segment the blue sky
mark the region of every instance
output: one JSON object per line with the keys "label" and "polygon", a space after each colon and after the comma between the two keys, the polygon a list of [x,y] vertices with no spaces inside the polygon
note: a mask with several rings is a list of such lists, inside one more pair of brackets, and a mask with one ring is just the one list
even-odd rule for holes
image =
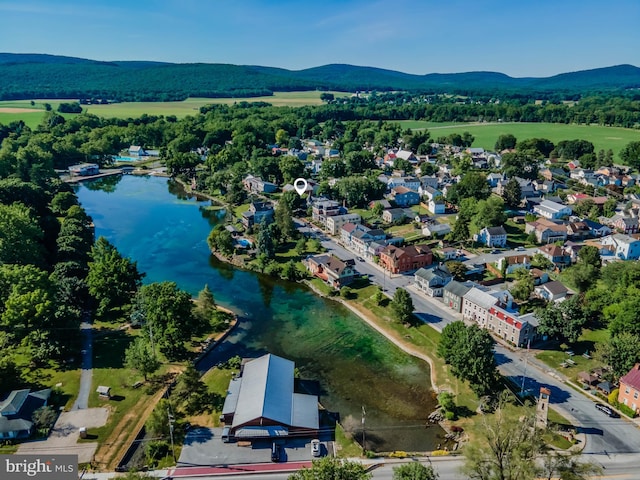
{"label": "blue sky", "polygon": [[47,53],[103,60],[154,60],[184,63],[193,62],[251,64],[279,67],[297,70],[331,63],[345,63],[378,67],[418,74],[485,70],[502,72],[512,76],[546,76],[564,72],[628,63],[640,66],[640,0],[315,0],[0,0],[0,51],[19,53]]}

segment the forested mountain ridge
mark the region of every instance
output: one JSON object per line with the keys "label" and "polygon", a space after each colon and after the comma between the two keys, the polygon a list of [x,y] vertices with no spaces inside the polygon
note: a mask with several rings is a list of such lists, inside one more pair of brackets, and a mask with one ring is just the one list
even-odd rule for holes
{"label": "forested mountain ridge", "polygon": [[416,75],[378,68],[338,64],[327,65],[296,71],[272,67],[223,64],[191,63],[182,64],[140,61],[118,61],[108,62],[52,55],[0,53],[0,99],[59,98],[99,97],[117,100],[180,100],[190,97],[233,97],[267,95],[275,91],[327,89],[344,91],[373,90],[383,91],[398,90],[427,93],[496,94],[527,95],[562,92],[568,95],[599,91],[616,91],[640,87],[640,68],[630,65],[622,65],[561,74],[545,78],[515,78],[498,72],[477,72]]}

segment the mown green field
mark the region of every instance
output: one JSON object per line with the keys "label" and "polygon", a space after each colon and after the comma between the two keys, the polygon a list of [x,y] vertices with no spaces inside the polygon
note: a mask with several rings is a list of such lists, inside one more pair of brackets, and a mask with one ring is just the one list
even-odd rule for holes
{"label": "mown green field", "polygon": [[492,150],[499,135],[511,133],[519,140],[539,137],[546,138],[555,143],[563,140],[584,139],[593,143],[597,152],[601,149],[612,149],[616,154],[631,141],[640,141],[640,130],[592,125],[575,125],[540,123],[446,123],[411,121],[399,121],[404,128],[420,129],[427,128],[434,139],[440,136],[444,136],[454,133],[470,132],[475,138],[473,146]]}
{"label": "mown green field", "polygon": [[[267,102],[275,106],[288,106],[295,107],[309,105],[320,105],[322,102],[320,98],[321,91],[307,91],[305,92],[277,92],[272,96],[244,98],[221,98],[217,99],[203,98],[192,98],[179,102],[128,102],[106,105],[83,105],[84,111],[100,116],[111,118],[136,118],[143,114],[154,115],[174,115],[179,118],[198,113],[200,107],[209,104],[231,104],[244,101],[253,102]],[[0,101],[0,109],[7,108],[42,109],[42,113],[29,111],[14,113],[4,113],[0,111],[0,123],[9,123],[13,121],[22,119],[30,126],[34,126],[39,123],[44,113],[44,103],[50,103],[55,111],[60,102],[68,102],[73,100],[39,100],[34,100],[35,105],[31,105],[31,100],[9,101]],[[343,92],[331,92],[337,97],[351,95]]]}

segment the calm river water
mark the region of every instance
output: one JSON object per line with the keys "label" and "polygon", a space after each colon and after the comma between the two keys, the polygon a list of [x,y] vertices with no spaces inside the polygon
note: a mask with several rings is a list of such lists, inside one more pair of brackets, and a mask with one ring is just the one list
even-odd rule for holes
{"label": "calm river water", "polygon": [[344,426],[360,433],[362,405],[366,410],[366,428],[367,448],[380,451],[400,450],[415,451],[434,449],[441,441],[442,430],[436,426],[425,428],[426,418],[433,409],[434,401],[429,385],[429,366],[423,362],[406,355],[339,304],[319,297],[303,286],[240,270],[219,262],[209,254],[206,238],[222,213],[206,209],[209,203],[186,197],[180,187],[165,178],[132,176],[122,176],[85,183],[76,188],[80,202],[95,221],[97,236],[105,236],[125,255],[137,261],[139,269],[146,273],[145,282],[173,281],[194,295],[207,283],[214,294],[217,302],[239,313],[243,319],[238,327],[210,360],[212,364],[235,355],[256,356],[269,352],[294,360],[303,377],[319,381],[322,389],[321,402],[328,410],[339,412]]}

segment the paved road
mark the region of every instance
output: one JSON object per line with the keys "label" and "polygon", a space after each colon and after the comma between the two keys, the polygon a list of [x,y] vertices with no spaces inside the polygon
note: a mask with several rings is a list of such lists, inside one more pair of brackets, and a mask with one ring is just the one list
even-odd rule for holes
{"label": "paved road", "polygon": [[[495,348],[498,365],[502,374],[513,378],[519,385],[522,380],[525,362],[528,366],[525,381],[525,388],[538,392],[540,386],[549,386],[552,392],[551,403],[562,414],[573,421],[587,436],[587,445],[584,453],[617,454],[640,452],[640,429],[627,420],[610,418],[595,409],[594,402],[565,384],[558,374],[531,357],[526,363],[523,359],[529,354],[524,350],[512,351],[499,345]],[[391,297],[398,287],[406,288],[411,295],[414,303],[416,315],[439,331],[453,321],[461,319],[457,315],[438,300],[425,297],[412,287],[413,276],[391,275],[376,265],[369,262],[356,261],[356,268],[360,273],[368,275],[372,281],[385,289],[385,293]],[[341,259],[357,259],[356,254],[344,248],[327,235],[299,224],[300,231],[319,239],[324,247]],[[526,252],[531,253],[532,248]]]}
{"label": "paved road", "polygon": [[80,386],[78,396],[72,407],[72,410],[79,409],[87,409],[92,386],[92,364],[93,354],[92,350],[93,344],[93,333],[92,326],[90,319],[87,315],[81,324],[80,328],[83,339],[82,342],[82,352]]}
{"label": "paved road", "polygon": [[[591,461],[603,468],[603,475],[597,478],[603,479],[632,480],[639,478],[636,472],[640,471],[640,455],[585,455],[583,461]],[[429,459],[420,459],[420,462],[426,465],[432,465],[434,469],[439,475],[440,480],[463,480],[468,477],[463,476],[460,472],[464,460],[460,457],[433,457]],[[232,477],[237,480],[254,480],[258,478],[267,478],[271,480],[286,480],[292,472],[274,472],[254,470],[254,473],[243,474],[238,470]],[[393,468],[403,463],[408,463],[411,459],[404,462],[396,460],[388,463],[380,459],[380,464],[371,471],[374,480],[393,480]],[[198,472],[197,478],[203,480],[219,479],[221,474],[227,476],[230,472],[222,472],[212,469],[210,474],[205,468]],[[98,474],[86,474],[82,480],[108,480],[112,474],[100,473]],[[162,478],[167,474],[166,470],[150,472],[152,476]],[[287,468],[286,464],[280,464],[280,468]],[[278,468],[273,463],[270,468]],[[169,469],[168,473],[172,473],[173,469]],[[252,466],[252,470],[257,466]]]}
{"label": "paved road", "polygon": [[[356,260],[356,270],[360,273],[368,276],[373,283],[379,285],[389,297],[393,296],[397,288],[406,288],[412,296],[415,308],[415,314],[425,322],[431,324],[438,332],[447,324],[458,319],[454,312],[442,305],[441,307],[437,304],[438,300],[428,300],[412,288],[413,276],[401,275],[392,275],[377,265],[370,262],[361,262]],[[313,230],[308,227],[298,227],[301,232],[320,240],[322,245],[330,252],[342,259],[357,259],[356,254],[343,247],[326,234]]]}
{"label": "paved road", "polygon": [[559,375],[532,357],[526,352],[514,352],[500,345],[496,345],[495,350],[500,372],[504,375],[513,379],[518,385],[522,385],[522,379],[524,374],[525,389],[532,389],[536,394],[541,386],[547,386],[551,391],[550,403],[563,415],[579,426],[581,432],[587,434],[587,443],[584,454],[596,454],[632,453],[640,451],[640,429],[634,424],[622,418],[610,418],[603,413],[595,409],[594,402],[581,393],[566,385]]}

